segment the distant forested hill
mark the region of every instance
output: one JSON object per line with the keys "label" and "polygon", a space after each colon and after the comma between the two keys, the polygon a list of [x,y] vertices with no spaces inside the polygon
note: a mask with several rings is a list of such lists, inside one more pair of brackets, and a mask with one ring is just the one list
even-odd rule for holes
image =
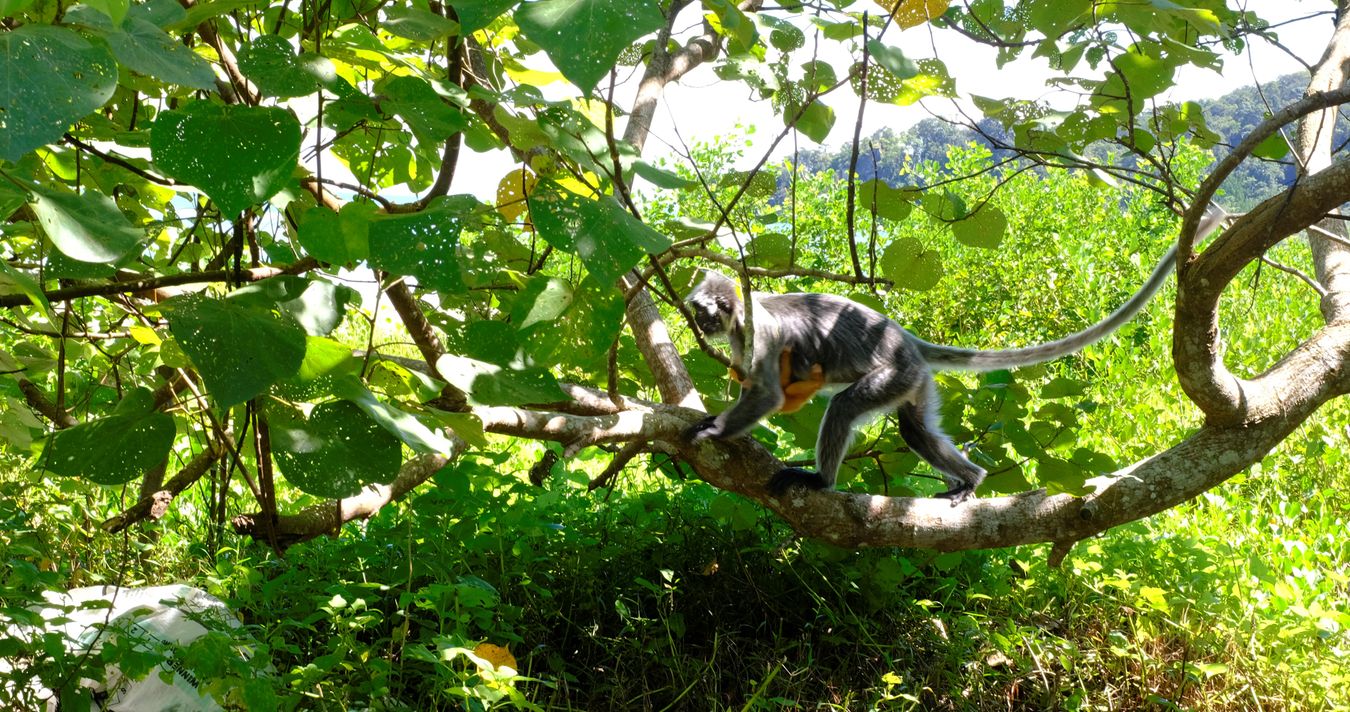
{"label": "distant forested hill", "polygon": [[[866,180],[879,176],[893,185],[912,183],[914,177],[904,175],[903,167],[908,162],[915,164],[931,161],[945,167],[948,147],[973,143],[989,146],[989,142],[974,131],[936,119],[926,119],[901,133],[885,127],[861,141],[858,165],[859,178]],[[1209,128],[1222,138],[1213,149],[1216,158],[1223,156],[1271,111],[1298,99],[1306,86],[1306,75],[1290,74],[1260,87],[1245,87],[1217,99],[1200,101]],[[1294,174],[1293,163],[1287,157],[1279,161],[1249,159],[1225,183],[1221,203],[1231,211],[1244,211],[1288,185]],[[809,171],[833,170],[840,176],[848,169],[851,147],[846,144],[834,149],[821,148],[802,152],[799,157],[801,169]],[[1343,113],[1336,127],[1336,146],[1350,138],[1350,122]],[[986,119],[979,124],[987,134],[1001,139],[1007,134],[996,122]],[[1003,157],[1004,152],[994,150],[995,159]]]}

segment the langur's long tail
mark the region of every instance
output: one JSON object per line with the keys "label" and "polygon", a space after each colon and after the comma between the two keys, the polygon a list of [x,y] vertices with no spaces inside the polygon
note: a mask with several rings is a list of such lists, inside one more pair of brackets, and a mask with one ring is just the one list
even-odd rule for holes
{"label": "langur's long tail", "polygon": [[[1158,263],[1142,287],[1128,300],[1108,316],[1090,327],[1057,340],[1027,347],[1001,350],[971,349],[935,344],[916,338],[916,344],[925,361],[938,370],[963,370],[988,371],[1046,362],[1076,352],[1106,337],[1134,318],[1163,285],[1174,266],[1177,247],[1175,242]],[[1211,204],[1197,229],[1196,245],[1217,228],[1228,215],[1220,208]]]}

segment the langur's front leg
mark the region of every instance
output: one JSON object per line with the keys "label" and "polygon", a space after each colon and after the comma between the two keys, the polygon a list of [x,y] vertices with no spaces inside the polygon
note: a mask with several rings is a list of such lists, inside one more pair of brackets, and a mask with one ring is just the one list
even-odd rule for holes
{"label": "langur's front leg", "polygon": [[[778,384],[779,375],[777,369],[771,369],[771,373],[752,373],[750,382],[745,388],[737,402],[718,416],[706,418],[685,431],[685,437],[694,444],[709,438],[723,440],[738,437],[748,432],[759,420],[780,408],[784,400],[782,389]],[[772,387],[764,383],[771,378]]]}

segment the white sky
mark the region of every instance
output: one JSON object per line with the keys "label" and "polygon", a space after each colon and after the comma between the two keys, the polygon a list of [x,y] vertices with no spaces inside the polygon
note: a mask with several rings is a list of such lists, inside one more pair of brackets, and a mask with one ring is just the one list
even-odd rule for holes
{"label": "white sky", "polygon": [[[744,135],[743,127],[756,127],[749,140],[745,168],[753,165],[784,125],[766,100],[752,101],[747,85],[719,80],[706,64],[666,88],[644,152],[647,159],[665,158],[677,163],[682,140],[690,145],[724,136]],[[1043,98],[1062,106],[1072,106],[1076,98],[1045,84],[1051,75],[1044,59],[1024,59],[996,69],[994,49],[970,41],[952,31],[940,31],[927,24],[901,32],[892,27],[883,40],[913,59],[938,57],[945,63],[961,98],[977,95],[995,98]],[[1301,70],[1303,66],[1286,52],[1256,38],[1242,55],[1226,55],[1222,73],[1196,68],[1181,69],[1174,88],[1158,98],[1164,102],[1217,97],[1239,88]],[[1320,57],[1333,28],[1329,13],[1286,25],[1282,24],[1332,9],[1331,0],[1229,0],[1229,4],[1247,8],[1276,26],[1281,44],[1310,65]],[[498,181],[517,165],[504,149],[481,155],[465,148],[451,192],[469,192],[486,201],[495,201]],[[951,99],[932,97],[905,108],[871,101],[864,112],[863,137],[886,126],[900,131],[932,115],[956,116]],[[836,113],[836,122],[825,143],[832,148],[851,140],[859,100],[844,86],[824,99]],[[620,78],[616,99],[620,106],[630,105],[641,73],[635,70]],[[851,63],[838,42],[821,40],[822,57],[839,69]],[[575,88],[562,81],[542,88],[550,98],[561,99],[575,94]],[[542,52],[530,59],[531,68],[553,72]],[[336,176],[343,172],[336,161],[325,161],[325,175]],[[791,153],[792,139],[781,142],[774,158]],[[804,150],[817,146],[809,138],[798,136],[798,146]],[[689,29],[698,28],[697,15],[687,11]],[[967,104],[969,114],[978,118],[979,113]],[[1076,73],[1089,71],[1085,62]]]}
{"label": "white sky", "polygon": [[[666,90],[664,105],[658,109],[646,153],[650,158],[670,153],[669,145],[679,146],[674,127],[688,144],[738,132],[737,124],[758,127],[758,142],[766,146],[782,127],[782,119],[773,114],[768,101],[750,101],[748,87],[719,80],[709,67],[703,65]],[[902,32],[888,31],[884,43],[900,49],[911,59],[938,57],[945,63],[961,98],[976,95],[998,98],[1044,98],[1072,103],[1073,98],[1047,86],[1046,79],[1052,76],[1044,59],[1023,59],[996,70],[994,49],[973,42],[951,31],[942,31],[923,25]],[[1301,70],[1302,66],[1285,52],[1257,39],[1242,56],[1226,56],[1223,73],[1191,67],[1179,72],[1175,88],[1159,98],[1165,102],[1217,97],[1239,88]],[[935,96],[905,108],[871,101],[864,111],[863,137],[885,127],[902,130],[933,114],[956,115],[949,100]],[[1296,52],[1310,65],[1320,57],[1333,28],[1329,14],[1284,26],[1278,30],[1282,44]],[[1329,0],[1239,0],[1239,4],[1274,25],[1332,8]],[[844,86],[823,100],[835,111],[837,119],[825,143],[832,148],[851,140],[858,107],[857,97]],[[838,57],[824,57],[837,67],[847,66],[841,51]],[[798,143],[803,149],[817,145],[802,135]],[[791,141],[785,141],[777,153],[784,155],[791,151]],[[822,47],[839,44],[825,40]],[[1085,61],[1078,72],[1088,71]],[[967,107],[973,117],[980,113]]]}

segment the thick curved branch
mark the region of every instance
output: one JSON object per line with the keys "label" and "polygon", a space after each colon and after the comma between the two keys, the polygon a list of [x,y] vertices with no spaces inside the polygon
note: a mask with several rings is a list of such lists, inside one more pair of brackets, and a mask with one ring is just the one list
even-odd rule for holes
{"label": "thick curved branch", "polygon": [[1190,264],[1179,277],[1173,341],[1173,353],[1179,380],[1186,393],[1205,413],[1211,424],[1234,424],[1259,420],[1284,410],[1290,397],[1288,386],[1279,381],[1273,371],[1258,379],[1244,381],[1231,373],[1223,363],[1217,305],[1224,289],[1246,265],[1258,259],[1270,248],[1289,235],[1304,230],[1350,198],[1350,163],[1339,163],[1292,186],[1286,193],[1270,198],[1239,219]]}
{"label": "thick curved branch", "polygon": [[1195,232],[1214,196],[1223,182],[1251,153],[1260,143],[1288,124],[1311,113],[1339,105],[1350,101],[1350,85],[1335,90],[1311,94],[1273,114],[1256,127],[1219,162],[1196,191],[1190,208],[1184,213],[1177,257],[1179,271],[1187,270],[1194,246]]}
{"label": "thick curved branch", "polygon": [[[1348,234],[1344,223],[1327,219],[1307,236],[1312,252],[1317,282],[1325,288],[1320,305],[1324,319],[1329,323],[1350,318],[1350,251],[1342,240]],[[1333,130],[1337,117],[1337,111],[1326,109],[1306,117],[1299,127],[1295,150],[1300,159],[1302,169],[1300,175],[1320,171],[1331,164],[1333,149]],[[1326,51],[1314,70],[1307,92],[1327,91],[1345,85],[1350,68],[1350,12],[1346,12],[1346,4],[1343,0],[1340,4],[1341,15]],[[1335,235],[1329,240],[1321,233]]]}

